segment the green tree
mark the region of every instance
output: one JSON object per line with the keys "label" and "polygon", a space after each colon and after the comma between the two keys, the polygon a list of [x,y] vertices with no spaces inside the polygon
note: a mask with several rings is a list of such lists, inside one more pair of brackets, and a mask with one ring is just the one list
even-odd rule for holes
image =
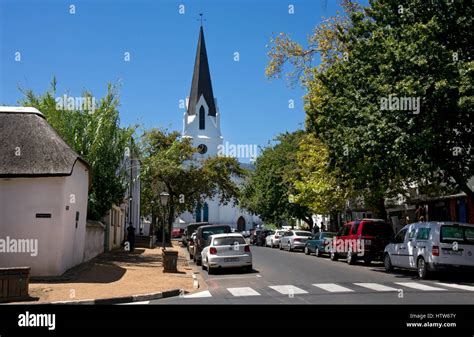
{"label": "green tree", "polygon": [[[192,146],[190,138],[182,137],[179,132],[170,132],[166,130],[152,129],[144,132],[141,138],[141,149],[143,157],[142,164],[142,209],[150,212],[154,210],[156,217],[166,215],[167,231],[171,232],[173,222],[179,214],[188,211],[193,213],[198,204],[203,204],[207,198],[216,198],[221,204],[237,203],[239,188],[237,181],[245,176],[246,171],[242,169],[235,158],[225,157],[210,157],[200,160],[196,157],[197,149]],[[164,210],[160,205],[159,193],[166,191],[169,195],[168,206]],[[154,205],[150,201],[155,201]]]}
{"label": "green tree", "polygon": [[273,146],[266,147],[256,161],[255,165],[255,169],[247,180],[242,190],[240,199],[242,206],[253,213],[257,214],[265,221],[280,223],[284,220],[290,220],[294,218],[302,220],[306,222],[311,229],[313,225],[312,214],[308,207],[295,202],[293,198],[296,191],[286,172],[291,172],[295,170],[296,166],[296,159],[295,155],[298,149],[299,143],[304,134],[303,130],[292,133],[288,133],[280,135],[276,139],[278,143]]}
{"label": "green tree", "polygon": [[[328,46],[334,57],[320,68],[301,68],[310,75],[304,84],[309,90],[306,98],[307,128],[319,136],[328,145],[331,168],[346,173],[353,181],[356,189],[368,191],[366,202],[375,208],[378,214],[384,215],[384,198],[402,192],[409,183],[414,182],[420,185],[433,184],[460,189],[473,198],[473,188],[466,183],[474,174],[474,159],[471,153],[473,142],[472,130],[474,121],[470,116],[473,102],[473,65],[470,38],[472,28],[473,6],[465,2],[433,2],[418,0],[402,2],[391,0],[370,1],[371,6],[363,10],[350,8],[340,24],[320,28],[328,30],[324,37],[329,36],[338,43],[324,44],[324,39],[314,36],[319,45]],[[415,112],[402,109],[382,110],[382,99],[388,99],[390,94],[399,98],[420,99],[420,110]],[[291,49],[280,48],[287,59],[311,55],[320,52],[317,48],[291,53]],[[269,65],[269,75],[273,75],[283,68],[272,66],[273,58]],[[275,58],[277,64],[285,62],[285,57]]]}
{"label": "green tree", "polygon": [[[48,122],[65,141],[73,149],[91,165],[92,183],[89,193],[88,208],[88,218],[99,221],[114,204],[120,204],[123,200],[125,188],[124,172],[119,170],[128,143],[134,131],[133,127],[126,128],[120,127],[119,110],[118,112],[119,100],[118,87],[108,83],[106,95],[98,101],[96,107],[84,106],[83,110],[72,109],[57,104],[56,78],[52,80],[50,88],[46,93],[37,95],[31,90],[20,89],[25,97],[18,102],[24,106],[33,106],[43,113]],[[95,98],[90,91],[84,91],[81,98]]]}

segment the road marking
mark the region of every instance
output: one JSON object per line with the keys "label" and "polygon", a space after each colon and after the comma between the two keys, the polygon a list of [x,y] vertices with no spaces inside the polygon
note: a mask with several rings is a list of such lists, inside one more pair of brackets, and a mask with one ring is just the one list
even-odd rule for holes
{"label": "road marking", "polygon": [[223,280],[243,279],[244,279],[260,277],[259,275],[251,275],[249,276],[237,276],[221,277],[209,278],[205,281]]}
{"label": "road marking", "polygon": [[313,286],[320,288],[329,292],[353,292],[353,290],[342,286],[340,286],[334,283],[320,283],[316,284],[313,284]]}
{"label": "road marking", "polygon": [[474,291],[474,286],[463,285],[450,283],[442,283],[434,282],[437,284],[443,286],[445,286],[458,289],[470,291]]}
{"label": "road marking", "polygon": [[373,290],[382,292],[387,291],[398,291],[398,289],[391,287],[390,287],[376,283],[353,283],[356,285]]}
{"label": "road marking", "polygon": [[207,289],[206,291],[202,291],[197,293],[190,294],[182,296],[184,298],[197,298],[212,297],[212,295]]}
{"label": "road marking", "polygon": [[395,283],[406,287],[415,289],[419,290],[428,291],[442,291],[446,290],[446,289],[435,287],[430,286],[423,284],[415,282],[395,282]]}
{"label": "road marking", "polygon": [[249,287],[237,287],[235,288],[227,288],[227,289],[232,295],[237,297],[244,296],[260,296],[261,294]]}
{"label": "road marking", "polygon": [[277,286],[270,286],[268,287],[284,295],[295,294],[305,294],[309,292],[294,286],[290,285],[279,285]]}
{"label": "road marking", "polygon": [[151,302],[149,301],[140,301],[138,302],[122,303],[124,305],[139,305],[148,304]]}

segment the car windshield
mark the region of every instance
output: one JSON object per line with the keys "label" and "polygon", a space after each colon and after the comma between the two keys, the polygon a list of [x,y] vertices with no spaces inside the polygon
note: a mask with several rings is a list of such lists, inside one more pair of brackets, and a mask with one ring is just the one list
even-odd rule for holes
{"label": "car windshield", "polygon": [[308,232],[295,232],[295,235],[298,236],[308,236],[306,237],[312,236],[312,233]]}
{"label": "car windshield", "polygon": [[460,226],[445,225],[441,227],[441,242],[446,243],[451,243],[456,242],[464,244],[474,244],[474,227]]}
{"label": "car windshield", "polygon": [[246,243],[244,238],[242,237],[237,236],[234,236],[230,237],[225,237],[215,238],[213,241],[213,245],[215,246],[234,245],[237,243],[238,244],[244,244]]}
{"label": "car windshield", "polygon": [[202,236],[206,241],[210,235],[217,234],[221,234],[228,233],[230,232],[228,228],[229,227],[213,227],[215,228],[210,228],[203,230]]}
{"label": "car windshield", "polygon": [[393,235],[393,231],[391,227],[388,223],[380,222],[369,223],[371,222],[367,223],[364,223],[362,231],[362,235],[365,235],[381,237],[389,237]]}

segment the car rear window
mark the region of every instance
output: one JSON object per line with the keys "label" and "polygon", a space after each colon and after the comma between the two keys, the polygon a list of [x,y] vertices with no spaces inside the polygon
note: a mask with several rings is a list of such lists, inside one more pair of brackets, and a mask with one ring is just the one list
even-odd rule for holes
{"label": "car rear window", "polygon": [[312,233],[308,232],[295,232],[295,235],[298,236],[312,236]]}
{"label": "car rear window", "polygon": [[393,231],[391,227],[388,223],[380,222],[367,222],[369,223],[364,223],[362,230],[362,235],[376,236],[385,237],[389,237],[393,235]]}
{"label": "car rear window", "polygon": [[444,243],[449,243],[456,242],[464,244],[474,244],[474,227],[461,226],[443,225],[441,228],[440,241]]}
{"label": "car rear window", "polygon": [[236,244],[236,241],[239,244],[246,244],[245,238],[236,236],[237,237],[229,237],[215,238],[212,245],[217,246],[232,245]]}
{"label": "car rear window", "polygon": [[207,240],[209,236],[215,234],[219,234],[230,233],[230,230],[228,226],[221,226],[223,227],[218,227],[208,228],[202,231],[202,237],[206,240]]}

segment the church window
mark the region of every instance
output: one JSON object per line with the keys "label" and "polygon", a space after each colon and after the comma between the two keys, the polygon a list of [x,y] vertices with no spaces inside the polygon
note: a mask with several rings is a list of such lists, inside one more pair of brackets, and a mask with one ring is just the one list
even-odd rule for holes
{"label": "church window", "polygon": [[199,112],[199,128],[200,130],[204,130],[205,128],[205,110],[203,106],[201,106]]}
{"label": "church window", "polygon": [[199,203],[196,208],[195,216],[196,218],[196,222],[201,222],[201,206]]}
{"label": "church window", "polygon": [[203,212],[203,220],[204,222],[208,222],[209,215],[209,211],[208,204],[206,203],[204,203]]}

